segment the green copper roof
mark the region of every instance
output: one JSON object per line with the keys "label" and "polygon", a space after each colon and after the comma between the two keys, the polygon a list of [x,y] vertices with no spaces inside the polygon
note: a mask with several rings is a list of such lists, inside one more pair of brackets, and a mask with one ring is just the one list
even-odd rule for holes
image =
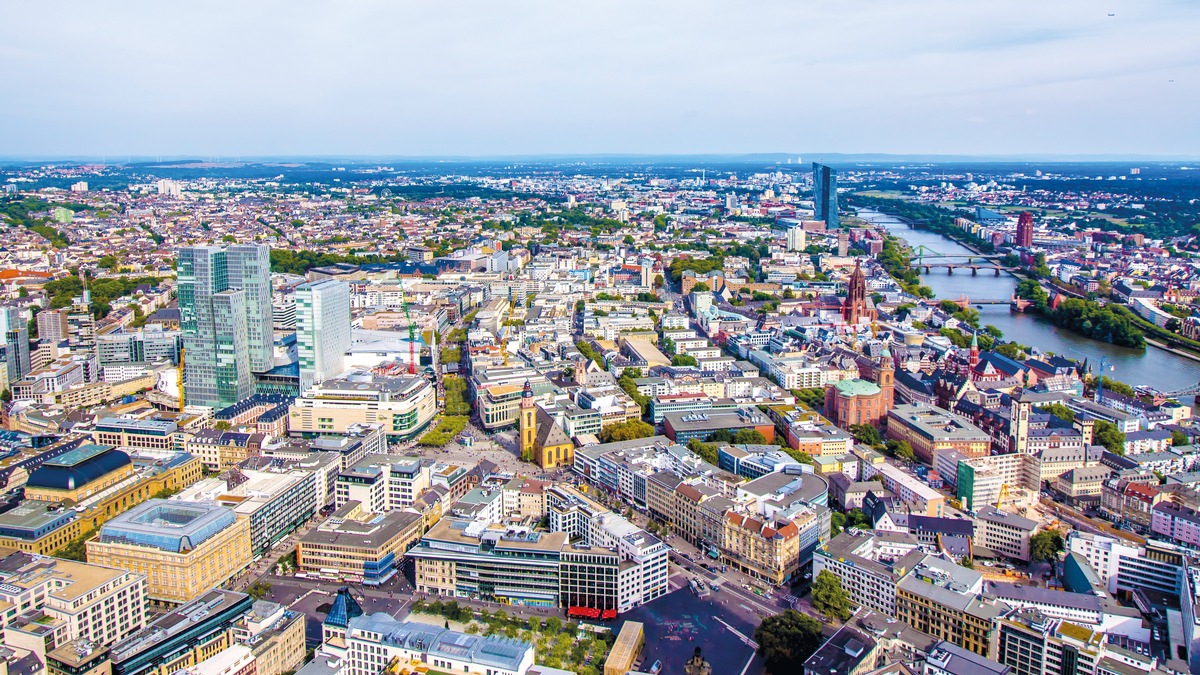
{"label": "green copper roof", "polygon": [[859,379],[849,379],[840,381],[834,384],[840,394],[847,396],[868,396],[880,394],[881,390],[879,386],[871,382]]}

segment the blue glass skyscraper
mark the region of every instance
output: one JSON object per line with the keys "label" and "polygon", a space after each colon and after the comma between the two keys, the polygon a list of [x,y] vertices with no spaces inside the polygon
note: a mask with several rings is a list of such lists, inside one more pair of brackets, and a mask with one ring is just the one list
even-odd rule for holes
{"label": "blue glass skyscraper", "polygon": [[835,170],[830,167],[813,162],[814,203],[815,219],[824,221],[827,229],[837,229],[839,225],[837,194],[837,175]]}

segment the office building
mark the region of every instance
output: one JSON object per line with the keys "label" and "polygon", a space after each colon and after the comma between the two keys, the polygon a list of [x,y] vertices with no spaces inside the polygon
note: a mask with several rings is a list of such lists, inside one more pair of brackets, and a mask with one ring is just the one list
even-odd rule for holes
{"label": "office building", "polygon": [[411,664],[421,664],[431,671],[456,675],[471,673],[497,675],[526,675],[534,665],[534,649],[531,643],[508,638],[473,635],[419,623],[400,621],[385,613],[356,616],[349,620],[346,635],[347,656],[342,671],[342,675],[377,675],[382,672],[402,673]]}
{"label": "office building", "polygon": [[983,457],[990,455],[992,438],[985,432],[976,427],[969,421],[942,408],[923,404],[904,404],[896,406],[887,414],[887,438],[910,443],[917,459],[928,465],[935,465],[936,454],[945,450],[952,450],[968,458]]}
{"label": "office building", "polygon": [[0,341],[5,346],[4,353],[4,365],[6,369],[8,383],[16,383],[31,371],[28,330],[28,324],[22,319],[20,310],[14,307],[0,307]]}
{"label": "office building", "polygon": [[358,502],[351,501],[336,511],[323,523],[300,538],[297,548],[297,568],[310,575],[328,577],[360,582],[366,585],[379,585],[396,574],[405,552],[419,540],[425,528],[422,515],[413,511],[398,510],[379,515],[363,512]]}
{"label": "office building", "polygon": [[436,388],[424,377],[377,377],[367,373],[358,372],[349,376],[324,381],[303,392],[289,408],[289,428],[292,433],[307,434],[333,434],[344,433],[353,426],[381,422],[384,426],[384,432],[389,438],[402,439],[414,438],[424,430],[437,412]]}
{"label": "office building", "polygon": [[1015,609],[996,620],[998,645],[996,660],[1011,669],[1012,675],[1094,675],[1099,661],[1105,655],[1105,636],[1086,625],[1049,617],[1037,609]]}
{"label": "office building", "polygon": [[[587,516],[578,513],[560,522],[571,522],[570,531],[536,532],[524,527],[508,527],[482,522],[443,518],[407,553],[416,563],[416,588],[421,592],[524,606],[557,607],[583,607],[601,612],[627,611],[667,593],[667,547],[658,539],[608,511]],[[571,534],[580,538],[579,543],[570,544]],[[552,528],[556,519],[551,511]]]}
{"label": "office building", "polygon": [[947,641],[939,641],[929,649],[920,675],[1010,675],[1012,669],[971,651],[966,650]]}
{"label": "office building", "polygon": [[983,586],[981,574],[935,556],[927,555],[897,583],[896,618],[923,632],[942,638],[958,646],[980,655],[988,655],[993,620],[1011,609],[1007,603],[982,594]]}
{"label": "office building", "polygon": [[827,166],[817,163],[813,163],[814,213],[814,219],[824,221],[826,230],[834,230],[839,227],[837,186],[837,175],[835,170]]}
{"label": "office building", "polygon": [[233,645],[233,628],[252,608],[254,601],[246,594],[218,589],[206,591],[202,596],[157,618],[142,630],[115,644],[109,654],[113,675],[170,675],[208,659]]}
{"label": "office building", "polygon": [[184,334],[185,361],[184,392],[188,404],[224,408],[253,394],[253,379],[251,374],[269,371],[273,366],[273,345],[269,259],[269,247],[254,245],[237,245],[224,249],[213,247],[184,247],[179,250],[177,269],[180,324]]}
{"label": "office building", "polygon": [[983,547],[1008,558],[1028,563],[1030,556],[1030,543],[1032,537],[1038,529],[1039,523],[1031,519],[1002,511],[991,505],[986,505],[978,509],[975,521],[974,545]]}
{"label": "office building", "polygon": [[350,346],[350,296],[349,287],[344,281],[326,279],[297,286],[295,294],[297,347],[300,367],[300,386],[303,391],[315,384],[342,373],[344,369],[344,357]]}
{"label": "office building", "polygon": [[191,503],[152,499],[105,523],[98,537],[87,542],[87,557],[90,562],[140,573],[147,577],[147,594],[150,599],[166,604],[185,604],[227,580],[250,564],[252,551],[249,519],[237,516],[230,508],[214,503]]}
{"label": "office building", "polygon": [[253,557],[260,556],[315,515],[317,508],[316,473],[303,470],[282,470],[264,471],[242,468],[228,472],[221,477],[201,480],[171,499],[177,501],[202,504],[214,503],[228,507],[240,519],[249,521]]}

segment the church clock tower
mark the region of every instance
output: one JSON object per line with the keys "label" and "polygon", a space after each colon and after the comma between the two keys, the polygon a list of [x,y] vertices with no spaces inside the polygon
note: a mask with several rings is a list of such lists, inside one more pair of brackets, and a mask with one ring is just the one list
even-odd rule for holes
{"label": "church clock tower", "polygon": [[521,458],[530,460],[533,458],[536,433],[536,411],[530,382],[527,380],[524,385],[519,406],[519,425]]}

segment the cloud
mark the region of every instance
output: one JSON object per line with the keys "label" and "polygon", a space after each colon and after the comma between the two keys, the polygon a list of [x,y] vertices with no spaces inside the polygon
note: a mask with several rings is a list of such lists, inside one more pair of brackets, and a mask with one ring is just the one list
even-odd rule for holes
{"label": "cloud", "polygon": [[712,2],[410,1],[362,0],[357,2],[17,3],[0,26],[0,65],[6,74],[7,101],[0,109],[0,154],[371,154],[408,155],[632,152],[659,153],[783,151],[954,153],[1062,152],[1200,154],[1200,141],[1190,118],[1200,96],[1200,54],[1192,47],[1200,21],[1200,3],[1145,0],[1016,0],[1004,3],[910,0]]}

